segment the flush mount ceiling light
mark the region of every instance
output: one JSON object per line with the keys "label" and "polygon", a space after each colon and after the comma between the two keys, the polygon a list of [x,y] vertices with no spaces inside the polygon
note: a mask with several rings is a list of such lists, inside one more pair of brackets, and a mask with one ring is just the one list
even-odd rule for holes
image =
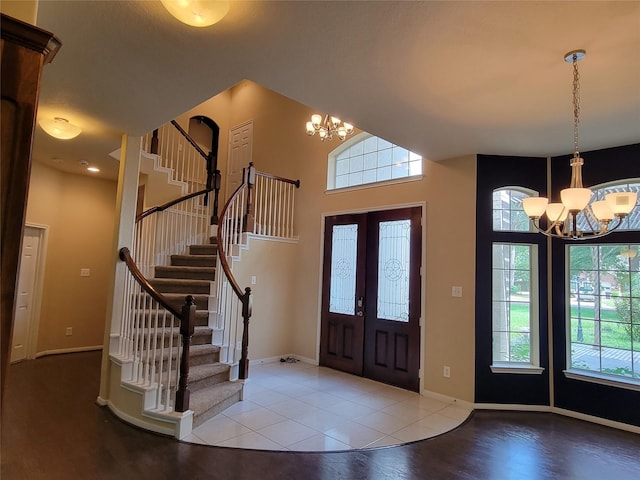
{"label": "flush mount ceiling light", "polygon": [[[605,195],[605,200],[591,202],[592,191],[584,187],[582,181],[582,167],[584,160],[580,155],[578,144],[578,130],[580,107],[580,92],[579,75],[577,63],[586,56],[585,50],[576,50],[568,53],[564,56],[565,61],[573,63],[573,102],[574,124],[574,152],[570,162],[571,170],[570,188],[563,189],[560,193],[561,203],[549,203],[549,199],[542,197],[531,197],[523,199],[523,208],[537,230],[547,236],[572,240],[577,240],[600,237],[608,234],[620,226],[622,219],[628,215],[636,205],[637,193],[633,192],[618,192]],[[547,219],[547,229],[542,229],[539,225],[539,220],[544,214]]]}
{"label": "flush mount ceiling light", "polygon": [[346,136],[353,134],[354,130],[353,125],[342,121],[338,118],[333,116],[325,115],[324,120],[321,115],[317,114],[311,115],[311,121],[306,122],[306,133],[311,136],[312,136],[318,133],[321,141],[332,140],[334,133],[342,140],[345,140]]}
{"label": "flush mount ceiling light", "polygon": [[228,12],[230,1],[206,0],[161,0],[162,5],[169,11],[169,13],[180,21],[188,25],[196,27],[208,27],[220,21]]}
{"label": "flush mount ceiling light", "polygon": [[43,118],[39,120],[39,124],[46,133],[55,138],[66,140],[77,137],[82,132],[81,128],[70,123],[67,119],[59,117],[52,118]]}

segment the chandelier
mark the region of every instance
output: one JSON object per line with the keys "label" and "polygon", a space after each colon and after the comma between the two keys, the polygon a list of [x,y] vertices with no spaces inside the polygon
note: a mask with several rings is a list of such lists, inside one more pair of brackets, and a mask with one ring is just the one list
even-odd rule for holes
{"label": "chandelier", "polygon": [[[584,188],[582,180],[582,167],[584,160],[580,155],[578,144],[578,130],[580,107],[580,94],[579,75],[577,63],[587,54],[584,50],[575,50],[566,54],[564,58],[566,62],[573,62],[573,103],[574,125],[574,153],[570,161],[571,171],[570,187],[560,191],[561,203],[550,203],[548,199],[543,197],[531,197],[523,199],[523,209],[536,229],[541,233],[550,237],[577,240],[600,237],[610,233],[620,226],[622,219],[630,213],[636,205],[637,193],[633,192],[618,192],[605,195],[605,200],[591,202],[592,193],[590,189]],[[546,214],[547,228],[542,230],[538,221]],[[578,228],[579,218],[581,227],[587,227],[586,229]]]}
{"label": "chandelier", "polygon": [[324,120],[320,114],[313,114],[310,121],[306,122],[306,132],[310,137],[318,133],[321,141],[331,141],[335,133],[342,141],[349,135],[353,134],[354,130],[353,125],[342,121],[338,118],[333,116],[325,115]]}

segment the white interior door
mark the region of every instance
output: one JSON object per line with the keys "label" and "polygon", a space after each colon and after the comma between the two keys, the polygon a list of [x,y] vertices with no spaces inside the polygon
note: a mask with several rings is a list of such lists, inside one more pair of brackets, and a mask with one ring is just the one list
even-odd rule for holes
{"label": "white interior door", "polygon": [[28,348],[30,336],[33,328],[33,317],[38,263],[40,251],[41,229],[27,226],[24,231],[21,259],[16,298],[16,306],[13,329],[11,356],[11,363],[23,360],[28,357]]}
{"label": "white interior door", "polygon": [[226,184],[226,198],[229,198],[242,182],[242,174],[243,168],[247,167],[252,158],[253,121],[249,121],[231,129],[229,137],[229,151]]}

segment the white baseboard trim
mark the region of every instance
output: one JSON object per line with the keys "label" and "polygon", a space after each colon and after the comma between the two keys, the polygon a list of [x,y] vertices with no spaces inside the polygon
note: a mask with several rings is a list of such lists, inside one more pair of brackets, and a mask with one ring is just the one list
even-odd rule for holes
{"label": "white baseboard trim", "polygon": [[551,407],[551,412],[557,414],[574,418],[622,430],[640,434],[640,427],[638,426],[632,425],[603,418],[555,407]]}
{"label": "white baseboard trim", "polygon": [[83,352],[99,350],[103,350],[103,345],[98,345],[94,346],[75,347],[63,349],[59,349],[47,350],[40,352],[36,353],[35,358],[37,358],[49,355],[53,355],[62,354]]}
{"label": "white baseboard trim", "polygon": [[100,406],[107,406],[108,404],[108,400],[105,399],[100,396],[98,396],[96,400],[96,404],[97,404]]}
{"label": "white baseboard trim", "polygon": [[547,405],[538,405],[516,404],[507,404],[485,403],[475,403],[474,407],[479,410],[497,410],[520,411],[543,412],[552,412],[551,407]]}
{"label": "white baseboard trim", "polygon": [[470,402],[466,401],[453,397],[427,390],[423,390],[421,393],[423,396],[432,398],[443,402],[448,403],[454,404],[466,409],[470,410],[474,410],[474,404]]}
{"label": "white baseboard trim", "polygon": [[146,430],[174,437],[176,436],[175,426],[171,427],[164,427],[157,425],[145,422],[128,414],[123,412],[116,407],[110,400],[107,403],[108,408],[118,417],[125,422]]}

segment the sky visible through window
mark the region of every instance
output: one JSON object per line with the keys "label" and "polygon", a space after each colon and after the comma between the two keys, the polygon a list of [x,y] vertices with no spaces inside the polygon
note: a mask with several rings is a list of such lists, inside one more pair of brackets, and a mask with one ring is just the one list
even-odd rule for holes
{"label": "sky visible through window", "polygon": [[330,161],[335,160],[335,176],[329,179],[328,189],[335,189],[405,178],[422,175],[422,156],[375,136],[366,136],[366,138],[349,145],[339,147],[330,154]]}

